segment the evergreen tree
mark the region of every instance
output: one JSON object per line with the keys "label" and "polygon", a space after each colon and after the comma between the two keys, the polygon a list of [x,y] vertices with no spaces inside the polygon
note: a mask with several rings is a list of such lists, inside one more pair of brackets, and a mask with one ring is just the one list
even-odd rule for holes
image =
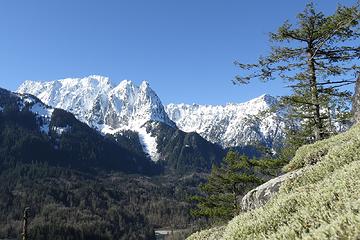
{"label": "evergreen tree", "polygon": [[356,61],[359,57],[360,49],[357,40],[360,34],[358,30],[359,4],[353,7],[347,7],[339,6],[336,12],[330,16],[326,16],[321,12],[317,12],[313,3],[309,3],[303,12],[297,15],[298,22],[294,25],[287,21],[274,33],[270,33],[270,39],[274,44],[269,55],[265,57],[260,57],[258,63],[252,64],[235,63],[242,71],[241,75],[235,77],[234,83],[246,84],[255,78],[265,81],[281,78],[287,82],[292,90],[292,94],[281,99],[279,106],[286,108],[287,112],[286,118],[290,121],[289,126],[295,126],[295,130],[301,130],[303,137],[301,141],[311,142],[322,139],[335,132],[340,123],[350,118],[349,106],[352,94],[343,87],[355,83],[355,76],[359,69]]}
{"label": "evergreen tree", "polygon": [[239,211],[238,198],[246,194],[249,190],[262,183],[262,180],[255,176],[253,172],[253,166],[247,157],[230,151],[226,156],[219,167],[214,165],[210,174],[205,184],[200,185],[201,196],[195,196],[191,198],[196,204],[195,208],[191,210],[191,214],[196,217],[204,217],[219,220],[228,220],[235,216]]}

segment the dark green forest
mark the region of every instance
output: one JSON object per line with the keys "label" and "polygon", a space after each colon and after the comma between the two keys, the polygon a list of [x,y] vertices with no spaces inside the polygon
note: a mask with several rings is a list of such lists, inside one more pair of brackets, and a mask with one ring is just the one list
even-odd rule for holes
{"label": "dark green forest", "polygon": [[31,207],[29,229],[30,239],[154,239],[154,228],[165,226],[181,227],[186,228],[192,220],[188,213],[189,204],[185,201],[191,194],[195,194],[197,185],[203,181],[204,177],[196,174],[180,179],[168,176],[155,177],[151,178],[137,175],[131,175],[120,173],[112,173],[101,175],[95,175],[67,168],[51,167],[46,164],[36,163],[32,164],[19,164],[6,170],[2,169],[0,176],[1,183],[0,190],[0,238],[15,238],[20,235],[22,214],[25,207]]}

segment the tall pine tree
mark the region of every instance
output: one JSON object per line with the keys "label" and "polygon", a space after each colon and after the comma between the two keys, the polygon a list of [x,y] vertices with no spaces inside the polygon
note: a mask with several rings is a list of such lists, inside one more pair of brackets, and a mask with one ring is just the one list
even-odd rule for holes
{"label": "tall pine tree", "polygon": [[270,33],[270,39],[273,44],[270,54],[265,57],[260,57],[258,63],[252,64],[234,63],[242,70],[240,75],[236,76],[234,83],[247,84],[253,79],[257,78],[263,81],[282,79],[286,81],[292,90],[292,94],[281,99],[281,106],[287,109],[287,118],[289,122],[290,132],[295,130],[303,133],[301,141],[305,142],[320,140],[337,131],[342,122],[349,118],[349,107],[351,99],[351,93],[343,87],[355,83],[359,65],[355,60],[359,59],[360,49],[358,42],[359,34],[358,21],[360,17],[359,10],[359,4],[353,7],[346,7],[340,6],[332,16],[326,16],[321,12],[316,11],[313,3],[309,3],[303,12],[297,15],[297,24],[292,24],[287,21],[274,33]]}
{"label": "tall pine tree", "polygon": [[201,196],[195,196],[191,199],[197,204],[195,208],[191,210],[191,214],[196,217],[205,217],[209,219],[222,220],[228,220],[230,219],[239,213],[240,207],[238,204],[238,198],[246,194],[250,190],[263,182],[260,178],[256,177],[253,170],[253,165],[246,156],[240,155],[237,153],[230,151],[224,159],[219,167],[214,165],[206,183],[200,186]]}

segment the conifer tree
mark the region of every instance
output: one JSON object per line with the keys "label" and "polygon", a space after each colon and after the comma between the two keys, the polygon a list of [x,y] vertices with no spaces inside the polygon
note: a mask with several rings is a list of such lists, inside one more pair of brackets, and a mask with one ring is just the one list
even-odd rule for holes
{"label": "conifer tree", "polygon": [[262,183],[262,180],[255,176],[253,172],[253,166],[247,157],[234,152],[230,151],[224,159],[219,167],[214,165],[210,174],[205,184],[200,185],[201,196],[195,196],[191,199],[196,203],[196,208],[191,210],[191,214],[196,217],[205,217],[218,220],[228,220],[235,216],[239,211],[238,198],[246,194],[249,190]]}
{"label": "conifer tree", "polygon": [[286,108],[288,112],[286,117],[292,119],[289,125],[293,124],[298,127],[300,123],[302,133],[306,141],[316,141],[324,138],[336,131],[340,122],[350,119],[349,105],[351,100],[351,93],[343,87],[355,83],[359,66],[357,60],[360,54],[360,48],[357,41],[360,35],[358,25],[359,15],[359,4],[352,7],[339,6],[333,15],[326,16],[321,12],[316,11],[313,3],[309,3],[303,12],[298,14],[296,24],[291,24],[288,20],[274,33],[270,33],[270,39],[273,44],[270,54],[264,57],[260,57],[256,64],[245,64],[238,62],[234,62],[241,70],[241,74],[235,77],[234,83],[247,84],[253,79],[259,79],[263,81],[283,79],[292,90],[292,94],[281,99],[279,106]]}

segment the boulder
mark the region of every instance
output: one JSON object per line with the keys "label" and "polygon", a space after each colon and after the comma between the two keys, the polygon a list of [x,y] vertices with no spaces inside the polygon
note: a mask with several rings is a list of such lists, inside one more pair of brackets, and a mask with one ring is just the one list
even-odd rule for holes
{"label": "boulder", "polygon": [[262,206],[272,198],[279,190],[283,182],[289,179],[295,178],[301,174],[302,174],[303,170],[304,169],[300,169],[295,171],[287,173],[275,178],[270,180],[263,184],[248,192],[242,199],[240,204],[241,206],[242,211],[246,211],[257,208]]}

